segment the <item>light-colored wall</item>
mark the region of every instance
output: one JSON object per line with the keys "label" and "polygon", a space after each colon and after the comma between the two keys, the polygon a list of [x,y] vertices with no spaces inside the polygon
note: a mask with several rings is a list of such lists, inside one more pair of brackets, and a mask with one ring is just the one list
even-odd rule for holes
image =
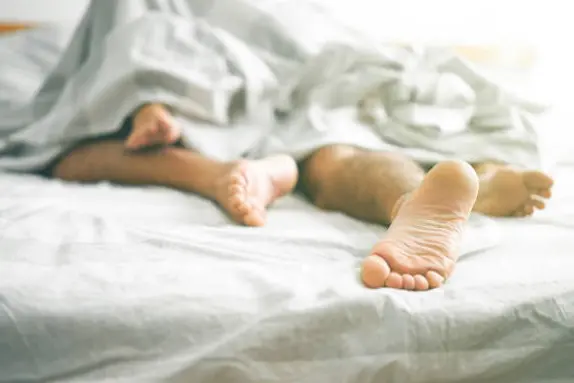
{"label": "light-colored wall", "polygon": [[38,22],[71,21],[76,20],[80,17],[89,0],[0,0],[0,20],[4,22],[7,21],[23,21],[27,22],[31,21]]}
{"label": "light-colored wall", "polygon": [[[339,17],[351,23],[359,23],[385,38],[411,41],[430,40],[434,42],[483,43],[503,42],[508,43],[516,42],[529,43],[542,39],[547,39],[546,35],[564,34],[566,29],[571,25],[569,8],[571,4],[567,1],[557,0],[508,1],[504,0],[338,0],[304,0],[326,5],[335,10]],[[0,0],[0,20],[37,21],[75,20],[81,14],[89,0]],[[286,0],[257,0],[259,1],[280,2]]]}

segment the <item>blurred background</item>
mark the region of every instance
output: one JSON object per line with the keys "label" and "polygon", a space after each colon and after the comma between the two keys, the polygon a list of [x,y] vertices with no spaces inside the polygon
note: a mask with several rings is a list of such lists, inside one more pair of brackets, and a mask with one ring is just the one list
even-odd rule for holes
{"label": "blurred background", "polygon": [[[554,111],[551,118],[556,121],[548,135],[549,144],[554,154],[567,157],[574,161],[574,135],[571,128],[571,91],[574,87],[574,51],[572,40],[574,25],[570,20],[572,15],[570,2],[554,0],[532,0],[526,1],[506,0],[368,0],[260,0],[267,7],[281,7],[282,3],[290,2],[292,8],[295,2],[313,3],[328,10],[338,21],[384,42],[406,44],[425,44],[450,46],[462,55],[477,63],[499,80],[518,90],[528,97],[553,105]],[[0,21],[52,23],[72,23],[77,22],[89,0],[0,0]],[[313,26],[308,24],[306,30],[312,32]],[[305,23],[304,16],[300,22]]]}

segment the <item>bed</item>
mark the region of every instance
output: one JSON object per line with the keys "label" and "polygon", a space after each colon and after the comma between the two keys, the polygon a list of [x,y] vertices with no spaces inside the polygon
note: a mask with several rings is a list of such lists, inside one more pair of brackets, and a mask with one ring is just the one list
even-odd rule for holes
{"label": "bed", "polygon": [[[493,220],[473,215],[463,246],[465,255],[445,288],[423,293],[364,289],[358,279],[359,262],[385,228],[362,223],[341,214],[319,211],[297,195],[282,198],[272,208],[266,228],[256,229],[236,226],[212,203],[199,197],[159,187],[127,187],[102,183],[95,185],[71,184],[30,175],[0,174],[0,382],[281,382],[313,383],[328,382],[478,382],[573,382],[574,374],[574,165],[562,164],[554,170],[557,181],[555,195],[547,210],[530,219]],[[0,111],[17,107],[32,96],[43,74],[53,65],[73,26],[49,26],[0,38]]]}

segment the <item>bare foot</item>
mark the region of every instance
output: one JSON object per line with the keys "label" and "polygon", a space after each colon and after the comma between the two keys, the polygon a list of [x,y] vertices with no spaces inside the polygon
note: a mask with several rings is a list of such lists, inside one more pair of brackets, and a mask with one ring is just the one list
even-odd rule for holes
{"label": "bare foot", "polygon": [[159,104],[149,104],[139,110],[133,120],[133,125],[132,130],[125,143],[126,149],[135,150],[161,145],[169,145],[175,143],[180,137],[181,132],[179,127],[167,109],[163,106]]}
{"label": "bare foot", "polygon": [[487,215],[497,217],[504,217],[509,216],[522,217],[532,215],[536,209],[545,209],[545,199],[551,198],[551,189],[554,181],[547,175],[538,171],[525,171],[502,165],[487,164],[476,167],[480,182],[479,192],[474,211]]}
{"label": "bare foot", "polygon": [[230,215],[236,222],[250,226],[264,226],[266,219],[266,207],[279,197],[292,191],[297,181],[298,174],[297,165],[291,157],[284,155],[278,155],[255,161],[241,161],[231,166],[228,172],[222,177],[217,186],[216,198],[218,202]]}
{"label": "bare foot", "polygon": [[405,198],[396,211],[396,216],[384,239],[375,245],[370,255],[362,263],[362,280],[366,286],[372,288],[387,287],[410,290],[424,290],[439,287],[452,272],[458,257],[458,249],[463,229],[476,199],[478,191],[478,180],[475,172],[469,164],[455,161],[446,161],[435,166],[426,176],[419,188]]}

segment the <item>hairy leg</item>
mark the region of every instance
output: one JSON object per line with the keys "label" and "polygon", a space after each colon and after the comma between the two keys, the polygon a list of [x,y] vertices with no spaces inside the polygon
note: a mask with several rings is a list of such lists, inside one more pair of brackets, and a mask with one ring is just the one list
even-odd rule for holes
{"label": "hairy leg", "polygon": [[473,165],[480,179],[480,189],[474,211],[487,215],[498,217],[511,216],[520,217],[532,215],[535,209],[543,209],[545,205],[545,200],[551,197],[551,189],[553,185],[553,181],[551,177],[539,171],[530,171],[514,168],[508,165],[491,163]]}
{"label": "hairy leg", "polygon": [[392,223],[386,236],[374,246],[372,252],[363,262],[362,277],[364,283],[370,287],[389,287],[413,290],[423,290],[440,286],[453,270],[458,254],[458,247],[463,229],[476,199],[478,191],[478,182],[476,174],[470,165],[452,160],[436,165],[425,177],[423,169],[409,159],[393,153],[373,153],[345,146],[330,146],[318,151],[301,164],[301,176],[302,188],[319,207],[330,210],[338,210],[360,219],[381,223]]}
{"label": "hairy leg", "polygon": [[264,225],[265,220],[265,208],[277,198],[291,191],[296,183],[297,169],[293,160],[286,156],[276,156],[256,161],[219,162],[182,148],[166,147],[153,151],[135,153],[126,151],[121,141],[101,141],[79,146],[59,161],[53,168],[53,176],[67,181],[90,182],[109,181],[127,184],[146,184],[167,186],[198,194],[215,201],[237,222],[252,226]]}
{"label": "hairy leg", "polygon": [[382,224],[389,224],[398,201],[417,188],[425,177],[425,170],[413,161],[399,154],[389,153],[370,152],[348,146],[330,146],[320,149],[301,164],[301,185],[303,190],[312,201],[319,207],[323,209],[340,211],[359,219]]}

